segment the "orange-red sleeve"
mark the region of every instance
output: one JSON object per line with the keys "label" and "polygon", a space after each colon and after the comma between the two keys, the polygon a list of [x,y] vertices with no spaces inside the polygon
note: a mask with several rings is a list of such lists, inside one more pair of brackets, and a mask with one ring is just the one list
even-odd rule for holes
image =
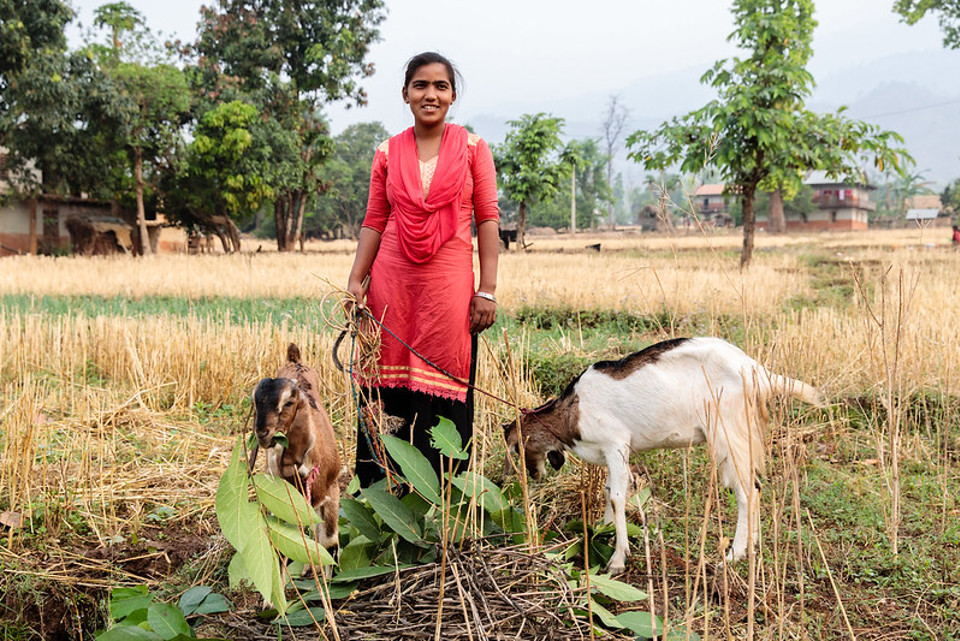
{"label": "orange-red sleeve", "polygon": [[362,226],[370,228],[382,234],[386,227],[390,211],[390,205],[386,194],[387,178],[387,155],[379,148],[375,153],[371,170],[368,201],[365,217]]}
{"label": "orange-red sleeve", "polygon": [[490,220],[499,220],[499,208],[497,194],[497,183],[495,166],[490,148],[484,140],[480,139],[476,145],[473,167],[474,188],[473,199],[475,224]]}

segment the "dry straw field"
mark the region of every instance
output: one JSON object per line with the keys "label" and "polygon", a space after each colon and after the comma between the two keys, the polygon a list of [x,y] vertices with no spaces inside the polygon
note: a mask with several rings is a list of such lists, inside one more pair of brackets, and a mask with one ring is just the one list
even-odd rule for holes
{"label": "dry straw field", "polygon": [[[630,518],[650,524],[623,579],[649,592],[651,606],[686,638],[719,639],[957,639],[960,634],[960,347],[959,252],[950,249],[944,232],[914,230],[760,238],[753,266],[738,270],[739,236],[643,236],[627,234],[536,238],[530,252],[501,255],[500,320],[483,338],[478,386],[527,407],[536,405],[588,362],[627,354],[665,337],[715,334],[737,344],[771,369],[821,386],[832,403],[825,411],[789,405],[775,407],[768,435],[769,464],[764,477],[762,535],[756,559],[733,566],[718,564],[734,512],[701,451],[648,453],[634,461],[641,483],[654,493]],[[329,296],[346,281],[353,246],[342,242],[308,246],[306,254],[244,253],[238,255],[162,256],[145,260],[17,257],[0,260],[0,604],[0,639],[87,638],[104,624],[106,589],[144,583],[171,601],[192,585],[207,584],[233,596],[236,617],[254,619],[255,599],[225,586],[226,548],[213,514],[213,496],[238,434],[245,429],[252,386],[275,370],[292,340],[322,372],[323,393],[349,462],[354,440],[355,410],[348,379],[332,367],[330,352],[337,332],[328,322]],[[529,488],[543,531],[601,510],[603,472],[570,462],[564,470]],[[500,427],[516,410],[480,396],[474,466],[498,480],[502,461]],[[600,253],[583,249],[599,241]]]}

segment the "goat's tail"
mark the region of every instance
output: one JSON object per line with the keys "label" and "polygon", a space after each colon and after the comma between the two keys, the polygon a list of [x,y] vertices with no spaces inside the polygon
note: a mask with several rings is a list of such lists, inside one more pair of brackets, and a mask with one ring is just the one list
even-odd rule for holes
{"label": "goat's tail", "polygon": [[289,343],[287,350],[287,360],[290,362],[299,364],[301,361],[301,354],[299,349],[297,345],[293,343]]}
{"label": "goat's tail", "polygon": [[772,393],[781,396],[790,396],[796,398],[816,407],[824,407],[825,403],[821,391],[817,388],[802,381],[772,373],[768,373]]}

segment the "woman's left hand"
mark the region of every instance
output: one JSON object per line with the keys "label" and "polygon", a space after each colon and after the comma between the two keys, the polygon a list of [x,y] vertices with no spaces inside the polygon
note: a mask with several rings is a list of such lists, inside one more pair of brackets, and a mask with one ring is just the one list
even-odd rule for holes
{"label": "woman's left hand", "polygon": [[493,325],[496,320],[497,306],[495,302],[476,296],[471,299],[470,310],[470,332],[473,334],[478,334],[484,331]]}

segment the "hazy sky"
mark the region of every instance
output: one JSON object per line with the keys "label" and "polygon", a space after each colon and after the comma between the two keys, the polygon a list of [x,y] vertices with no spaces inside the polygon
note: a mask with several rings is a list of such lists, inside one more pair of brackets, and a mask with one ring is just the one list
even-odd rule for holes
{"label": "hazy sky", "polygon": [[[725,39],[733,29],[728,3],[717,0],[601,0],[571,2],[567,0],[388,0],[388,15],[381,27],[382,40],[370,52],[378,73],[364,83],[371,101],[367,108],[346,110],[338,104],[327,108],[335,132],[355,121],[381,120],[391,131],[409,126],[411,117],[400,99],[403,65],[410,56],[422,50],[437,50],[454,59],[467,81],[455,114],[460,122],[479,114],[520,115],[510,105],[529,111],[550,111],[554,102],[589,93],[615,94],[635,78],[692,67],[706,68],[715,60],[736,53]],[[900,23],[890,10],[894,0],[820,0],[817,5],[818,26],[811,70],[817,78],[835,68],[845,68],[896,53],[942,49],[936,20],[928,18],[912,28]],[[126,0],[144,14],[151,29],[193,40],[202,0]],[[84,25],[92,24],[92,11],[102,0],[72,0]],[[644,105],[630,105],[633,113],[644,113]],[[596,104],[599,122],[605,104]],[[80,41],[77,29],[71,33],[73,43]]]}

